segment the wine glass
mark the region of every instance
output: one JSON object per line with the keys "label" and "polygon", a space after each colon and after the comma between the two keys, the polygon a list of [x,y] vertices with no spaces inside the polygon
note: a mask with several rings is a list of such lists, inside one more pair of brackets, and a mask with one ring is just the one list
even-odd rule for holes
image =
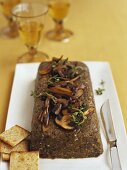
{"label": "wine glass", "polygon": [[46,37],[51,40],[60,41],[68,41],[71,36],[73,35],[72,31],[68,30],[69,29],[64,29],[63,25],[63,21],[66,17],[68,14],[70,6],[70,4],[69,0],[49,0],[48,3],[49,11],[49,15],[51,16],[55,23],[55,28],[52,30],[51,30],[46,33]]}
{"label": "wine glass", "polygon": [[4,35],[9,38],[14,38],[18,36],[18,33],[17,26],[12,17],[11,11],[13,7],[19,3],[20,3],[21,0],[0,0],[0,10],[7,20],[8,22],[8,26],[7,26],[1,30],[1,35]]}
{"label": "wine glass", "polygon": [[28,49],[28,52],[27,52],[21,56],[18,60],[18,62],[22,63],[27,62],[39,62],[44,61],[48,59],[48,55],[47,54],[40,51],[37,51],[37,46],[41,38],[41,34],[44,28],[44,22],[45,14],[47,13],[48,9],[48,8],[46,5],[38,3],[32,3],[28,2],[30,3],[23,3],[19,4],[13,8],[12,13],[17,23],[18,27],[19,34],[24,43]]}

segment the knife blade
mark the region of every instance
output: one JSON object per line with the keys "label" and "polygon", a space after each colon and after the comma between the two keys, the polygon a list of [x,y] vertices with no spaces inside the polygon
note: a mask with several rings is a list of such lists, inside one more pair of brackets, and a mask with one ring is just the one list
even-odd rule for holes
{"label": "knife blade", "polygon": [[122,170],[120,161],[117,147],[117,139],[116,137],[114,128],[112,119],[110,105],[109,100],[105,101],[100,110],[101,114],[101,116],[103,124],[104,127],[107,140],[108,143],[110,147],[110,154],[111,160],[112,170]]}

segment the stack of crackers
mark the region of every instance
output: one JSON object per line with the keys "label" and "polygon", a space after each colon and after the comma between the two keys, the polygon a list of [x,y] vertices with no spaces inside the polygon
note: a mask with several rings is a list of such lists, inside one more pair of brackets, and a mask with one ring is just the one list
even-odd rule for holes
{"label": "stack of crackers", "polygon": [[0,150],[1,156],[3,161],[10,161],[10,166],[9,170],[38,170],[39,151],[29,151],[29,147],[28,143],[27,138],[30,134],[30,132],[21,127],[17,125],[16,125],[11,128],[7,130],[0,134]]}

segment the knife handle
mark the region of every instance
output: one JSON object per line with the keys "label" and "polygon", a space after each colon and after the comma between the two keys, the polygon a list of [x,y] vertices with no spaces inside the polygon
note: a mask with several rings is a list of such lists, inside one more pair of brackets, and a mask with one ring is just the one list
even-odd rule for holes
{"label": "knife handle", "polygon": [[122,170],[120,161],[118,153],[117,147],[111,147],[110,149],[110,153],[112,166],[112,170]]}

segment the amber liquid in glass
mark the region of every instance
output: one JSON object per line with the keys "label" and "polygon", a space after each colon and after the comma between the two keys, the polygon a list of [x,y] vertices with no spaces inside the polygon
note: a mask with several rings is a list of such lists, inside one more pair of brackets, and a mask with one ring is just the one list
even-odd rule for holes
{"label": "amber liquid in glass", "polygon": [[67,15],[69,10],[70,4],[66,2],[52,2],[48,5],[49,7],[49,13],[53,19],[58,20],[63,20]]}
{"label": "amber liquid in glass", "polygon": [[31,22],[20,24],[19,29],[19,33],[22,39],[26,46],[31,47],[36,46],[40,40],[41,37],[41,33],[44,27],[44,25],[37,22],[31,21]]}
{"label": "amber liquid in glass", "polygon": [[1,12],[7,17],[11,17],[12,14],[11,13],[12,8],[19,3],[20,3],[21,0],[3,0],[5,1],[1,2]]}

